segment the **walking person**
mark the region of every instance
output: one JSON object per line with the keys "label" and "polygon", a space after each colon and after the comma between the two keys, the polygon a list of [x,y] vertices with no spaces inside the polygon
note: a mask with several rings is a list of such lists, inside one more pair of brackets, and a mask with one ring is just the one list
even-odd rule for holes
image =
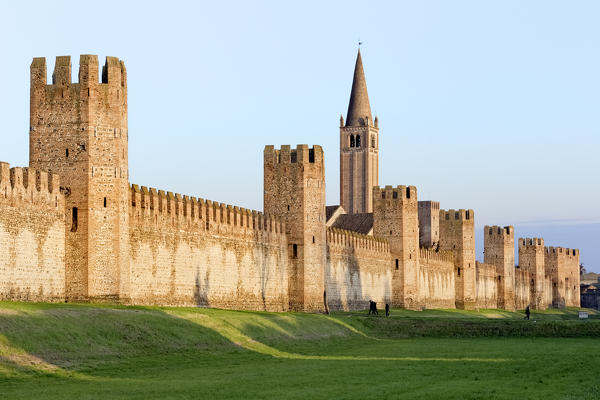
{"label": "walking person", "polygon": [[524,319],[530,320],[530,308],[528,304],[525,310],[525,315]]}

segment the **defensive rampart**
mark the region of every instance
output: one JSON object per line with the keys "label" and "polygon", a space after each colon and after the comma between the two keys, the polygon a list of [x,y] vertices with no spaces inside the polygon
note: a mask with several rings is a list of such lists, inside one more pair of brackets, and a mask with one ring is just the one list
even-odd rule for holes
{"label": "defensive rampart", "polygon": [[441,251],[437,252],[433,250],[421,248],[419,253],[418,290],[418,301],[422,308],[455,308],[455,287],[454,264],[454,254],[449,251]]}
{"label": "defensive rampart", "polygon": [[6,163],[0,163],[0,299],[36,301],[62,301],[65,296],[65,231],[64,198],[60,191],[59,176],[28,168],[12,168]]}
{"label": "defensive rampart", "polygon": [[377,302],[379,307],[383,307],[387,303],[391,303],[392,285],[392,262],[388,240],[334,228],[327,228],[327,265],[325,273],[325,281],[327,302],[330,310],[351,310],[368,309],[369,300]]}
{"label": "defensive rampart", "polygon": [[477,302],[476,304],[477,308],[497,308],[498,304],[498,280],[501,279],[497,273],[496,266],[491,264],[482,263],[476,262],[476,278],[477,298]]}
{"label": "defensive rampart", "polygon": [[132,185],[130,197],[130,243],[131,301],[137,304],[192,305],[234,309],[246,309],[280,311],[288,309],[287,245],[284,225],[279,219],[266,216],[258,212],[210,201]]}

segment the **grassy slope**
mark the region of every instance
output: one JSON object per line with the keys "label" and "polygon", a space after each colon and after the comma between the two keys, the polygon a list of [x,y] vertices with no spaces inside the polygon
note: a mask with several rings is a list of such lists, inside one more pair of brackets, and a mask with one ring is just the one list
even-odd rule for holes
{"label": "grassy slope", "polygon": [[391,318],[368,317],[361,313],[341,313],[331,316],[290,313],[265,313],[183,308],[122,307],[114,306],[11,303],[0,303],[0,398],[126,398],[130,399],[169,398],[398,398],[599,398],[600,386],[597,376],[600,360],[594,356],[600,349],[600,315],[594,313],[590,321],[578,321],[575,310],[534,313],[531,321],[522,321],[522,314],[491,310],[479,313],[459,311],[433,310],[418,312],[394,310]]}

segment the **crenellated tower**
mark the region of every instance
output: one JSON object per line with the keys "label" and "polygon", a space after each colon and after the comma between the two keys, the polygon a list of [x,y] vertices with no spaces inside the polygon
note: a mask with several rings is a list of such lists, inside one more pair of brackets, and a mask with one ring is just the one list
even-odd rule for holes
{"label": "crenellated tower", "polygon": [[298,145],[296,149],[291,149],[289,145],[283,145],[279,151],[269,144],[264,151],[264,214],[280,217],[285,222],[288,245],[288,277],[290,309],[300,311],[324,311],[324,276],[326,261],[325,190],[324,157],[321,145],[310,148],[306,145]]}
{"label": "crenellated tower", "polygon": [[392,257],[392,306],[413,309],[421,308],[418,302],[417,277],[419,258],[419,229],[417,199],[417,189],[413,186],[400,186],[396,187],[386,186],[385,188],[373,187],[373,236],[387,239]]}
{"label": "crenellated tower", "polygon": [[474,216],[474,211],[462,209],[456,210],[439,210],[439,249],[445,251],[451,251],[454,253],[455,283],[455,298],[456,308],[465,309],[474,309],[476,302],[476,278],[475,255]]}
{"label": "crenellated tower", "polygon": [[127,98],[127,81],[125,64],[117,58],[107,56],[100,80],[98,58],[94,55],[81,55],[78,82],[71,82],[71,60],[69,56],[57,57],[51,85],[46,82],[46,58],[34,58],[31,67],[30,120],[30,166],[61,175],[61,189],[65,196],[67,225],[66,230],[66,276],[67,298],[73,300],[126,300],[129,296],[128,163]]}
{"label": "crenellated tower", "polygon": [[515,310],[515,262],[514,239],[514,230],[513,226],[507,226],[503,227],[497,226],[484,226],[484,262],[495,266],[498,277],[498,308],[509,310]]}
{"label": "crenellated tower", "polygon": [[540,238],[518,238],[518,245],[519,267],[528,274],[530,289],[530,306],[535,309],[543,310],[547,308],[548,304],[544,301],[545,297],[544,291],[545,287],[545,254],[544,239]]}
{"label": "crenellated tower", "polygon": [[340,201],[341,205],[349,214],[373,212],[372,188],[378,185],[379,130],[377,116],[374,121],[372,117],[360,49],[357,56],[351,93],[345,124],[343,117],[340,117]]}

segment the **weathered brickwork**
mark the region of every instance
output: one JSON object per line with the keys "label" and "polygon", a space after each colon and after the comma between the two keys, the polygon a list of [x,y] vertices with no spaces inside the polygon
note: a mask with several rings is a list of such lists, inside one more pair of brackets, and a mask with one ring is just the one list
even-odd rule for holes
{"label": "weathered brickwork", "polygon": [[439,244],[439,224],[440,206],[439,202],[433,201],[418,201],[418,208],[419,230],[419,246],[425,248],[436,248]]}
{"label": "weathered brickwork", "polygon": [[476,262],[476,284],[477,296],[476,307],[480,309],[489,308],[497,308],[498,302],[498,277],[495,265]]}
{"label": "weathered brickwork", "polygon": [[484,226],[484,262],[487,264],[495,265],[498,277],[498,308],[513,310],[515,309],[515,268],[514,245],[514,228],[510,226],[501,227],[497,226]]}
{"label": "weathered brickwork", "polygon": [[420,308],[417,289],[419,246],[418,213],[417,206],[417,191],[415,186],[386,186],[385,188],[373,187],[373,234],[378,237],[385,238],[389,243],[394,264],[392,302],[393,306],[415,309]]}
{"label": "weathered brickwork", "polygon": [[452,251],[455,255],[454,259],[455,271],[455,291],[456,307],[463,309],[471,309],[475,308],[476,302],[476,286],[475,253],[474,214],[474,210],[440,210],[439,224],[440,230],[440,234],[439,249],[443,251]]}
{"label": "weathered brickwork", "polygon": [[421,248],[419,254],[419,258],[418,279],[417,283],[418,291],[418,304],[423,308],[455,308],[455,287],[454,264],[454,254],[448,251],[444,252],[438,252],[431,250]]}
{"label": "weathered brickwork", "polygon": [[324,170],[324,155],[321,146],[310,148],[306,145],[298,145],[296,149],[291,149],[289,145],[283,145],[279,151],[272,146],[266,146],[264,152],[264,210],[266,214],[279,217],[285,222],[288,245],[288,273],[290,308],[294,310],[320,311],[325,309],[324,297],[325,291],[324,277],[326,261],[325,179]]}
{"label": "weathered brickwork", "polygon": [[64,265],[65,259],[64,198],[59,189],[59,176],[28,168],[10,168],[9,164],[0,162],[0,299],[36,301],[62,301],[65,297],[65,286]]}
{"label": "weathered brickwork", "polygon": [[330,310],[352,310],[368,308],[369,300],[376,301],[381,308],[386,304],[391,304],[392,282],[392,262],[389,245],[384,239],[333,228],[327,228],[327,264],[325,275],[327,303]]}
{"label": "weathered brickwork", "polygon": [[379,121],[372,117],[360,52],[357,57],[346,122],[340,118],[340,205],[326,207],[325,196],[324,150],[319,146],[266,146],[264,150],[264,213],[215,202],[128,184],[127,74],[123,61],[108,56],[100,73],[97,55],[81,55],[77,83],[72,82],[71,57],[57,57],[51,84],[46,81],[46,59],[35,57],[30,68],[30,168],[11,168],[0,162],[0,299],[56,301],[106,301],[137,304],[178,305],[278,311],[287,310],[312,311],[366,309],[369,300],[411,309],[438,308],[541,308],[579,305],[579,250],[544,246],[543,239],[519,239],[519,266],[515,266],[513,227],[485,227],[485,263],[475,262],[474,210],[441,210],[438,201],[418,201],[416,186],[378,187]]}
{"label": "weathered brickwork", "polygon": [[529,288],[529,297],[527,303],[534,309],[545,309],[549,306],[544,297],[546,275],[545,266],[545,253],[544,240],[541,238],[518,238],[519,269],[525,274],[519,278],[525,282],[519,282],[520,286]]}
{"label": "weathered brickwork", "polygon": [[288,309],[287,242],[283,224],[279,219],[254,211],[180,195],[133,185],[131,190],[130,233],[131,302],[139,304],[191,305],[235,309],[282,311]]}

